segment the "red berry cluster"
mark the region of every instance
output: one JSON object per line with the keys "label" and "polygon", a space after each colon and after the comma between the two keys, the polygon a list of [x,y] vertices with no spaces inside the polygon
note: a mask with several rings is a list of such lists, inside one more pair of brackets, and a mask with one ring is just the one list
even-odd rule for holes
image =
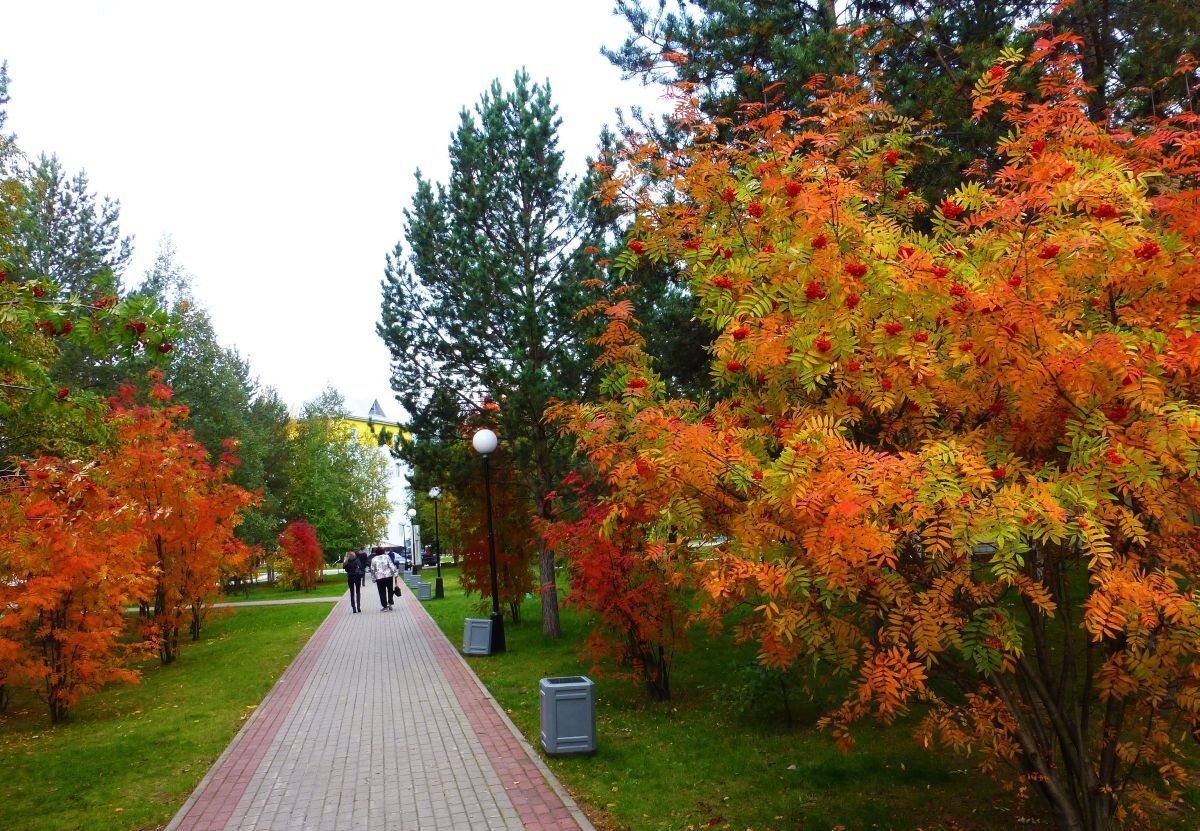
{"label": "red berry cluster", "polygon": [[1160,251],[1160,247],[1158,243],[1152,240],[1147,240],[1136,248],[1133,253],[1138,259],[1145,260],[1153,259]]}
{"label": "red berry cluster", "polygon": [[939,207],[941,213],[948,219],[953,220],[964,214],[964,209],[953,202],[949,200],[944,200]]}

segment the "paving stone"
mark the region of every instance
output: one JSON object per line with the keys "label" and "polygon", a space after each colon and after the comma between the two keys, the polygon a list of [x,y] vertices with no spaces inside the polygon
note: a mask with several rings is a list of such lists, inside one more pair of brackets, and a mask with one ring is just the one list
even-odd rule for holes
{"label": "paving stone", "polygon": [[470,831],[554,828],[595,831],[411,593],[404,590],[392,612],[381,612],[364,591],[364,613],[350,615],[346,601],[338,604],[168,826],[167,831],[370,831],[383,828]]}

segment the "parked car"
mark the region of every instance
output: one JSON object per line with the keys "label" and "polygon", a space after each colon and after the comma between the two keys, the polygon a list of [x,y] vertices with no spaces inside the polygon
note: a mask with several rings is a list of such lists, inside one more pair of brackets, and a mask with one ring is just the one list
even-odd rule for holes
{"label": "parked car", "polygon": [[379,548],[385,553],[391,555],[398,566],[409,567],[411,558],[405,546],[380,546]]}

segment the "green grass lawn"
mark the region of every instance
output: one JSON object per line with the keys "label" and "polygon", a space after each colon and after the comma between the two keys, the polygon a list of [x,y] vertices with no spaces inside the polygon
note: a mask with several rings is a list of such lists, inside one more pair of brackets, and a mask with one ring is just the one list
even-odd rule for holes
{"label": "green grass lawn", "polygon": [[330,610],[323,603],[247,608],[215,616],[198,643],[186,642],[176,663],[168,667],[146,663],[141,684],[113,686],[83,699],[63,725],[51,726],[41,701],[17,692],[7,714],[0,716],[0,827],[33,831],[139,831],[164,827],[246,719]]}
{"label": "green grass lawn", "polygon": [[234,602],[254,600],[276,600],[315,597],[337,596],[348,590],[345,575],[338,575],[324,575],[314,590],[308,593],[295,589],[284,588],[274,583],[258,583],[249,585],[242,591],[238,591],[228,594],[222,594],[219,598],[219,602]]}
{"label": "green grass lawn", "polygon": [[[844,755],[814,725],[828,702],[793,696],[794,727],[784,726],[780,696],[749,684],[752,651],[732,645],[727,638],[698,638],[692,651],[680,655],[672,681],[674,701],[652,703],[637,684],[592,674],[590,662],[580,658],[577,645],[586,634],[587,621],[563,608],[563,638],[556,643],[541,636],[539,601],[525,603],[520,626],[506,626],[507,653],[467,660],[533,745],[538,746],[538,679],[545,676],[587,674],[597,682],[598,751],[594,756],[546,760],[598,827],[612,831],[662,831],[693,828],[772,829],[893,829],[897,831],[989,831],[1021,825],[1051,828],[1035,798],[1022,807],[996,783],[975,773],[971,763],[948,753],[923,751],[912,738],[915,716],[885,729],[866,722],[857,730],[858,749]],[[453,643],[461,648],[463,617],[487,615],[449,578],[445,599],[424,604]],[[1195,828],[1195,814],[1172,828]]]}

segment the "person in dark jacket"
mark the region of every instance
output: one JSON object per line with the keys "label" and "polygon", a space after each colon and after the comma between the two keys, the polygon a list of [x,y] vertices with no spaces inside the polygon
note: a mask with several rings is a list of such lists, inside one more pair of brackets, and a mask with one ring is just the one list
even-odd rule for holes
{"label": "person in dark jacket", "polygon": [[352,613],[361,612],[361,589],[363,584],[365,573],[361,563],[355,552],[349,551],[345,556],[343,567],[347,575],[348,584],[352,609]]}

